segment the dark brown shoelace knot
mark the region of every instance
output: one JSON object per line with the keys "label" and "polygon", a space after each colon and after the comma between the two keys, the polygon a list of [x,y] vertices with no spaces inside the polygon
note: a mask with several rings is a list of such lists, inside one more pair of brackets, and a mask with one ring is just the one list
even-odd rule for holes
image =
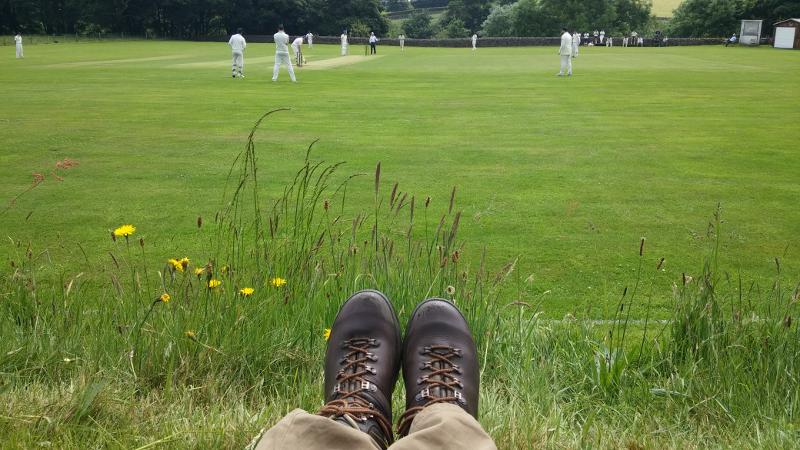
{"label": "dark brown shoelace knot", "polygon": [[319,410],[318,414],[327,417],[343,417],[349,423],[364,422],[369,419],[374,420],[381,428],[386,436],[391,436],[391,425],[388,419],[362,394],[377,391],[377,386],[363,377],[368,374],[377,375],[377,370],[368,363],[377,362],[378,358],[370,349],[379,347],[380,343],[376,339],[368,338],[354,338],[342,342],[342,348],[349,350],[340,362],[342,366],[336,377],[337,383],[334,387],[332,399]]}
{"label": "dark brown shoelace knot", "polygon": [[421,370],[431,372],[418,378],[417,384],[423,386],[415,395],[415,402],[426,401],[423,405],[407,409],[400,419],[397,432],[401,435],[407,435],[414,417],[426,407],[438,403],[451,403],[458,404],[463,407],[467,403],[461,392],[463,385],[459,377],[462,373],[460,366],[453,362],[453,358],[460,358],[462,354],[461,349],[443,345],[425,346],[420,353],[428,358],[422,363]]}

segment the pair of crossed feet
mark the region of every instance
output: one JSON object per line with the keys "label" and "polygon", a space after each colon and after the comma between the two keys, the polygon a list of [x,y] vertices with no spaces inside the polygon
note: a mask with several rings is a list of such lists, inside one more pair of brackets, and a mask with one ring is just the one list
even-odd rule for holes
{"label": "pair of crossed feet", "polygon": [[437,403],[451,403],[461,407],[477,419],[479,388],[479,374],[475,344],[467,323],[460,311],[449,301],[437,298],[425,300],[416,307],[407,325],[405,339],[401,339],[400,324],[391,304],[384,294],[372,289],[355,293],[342,306],[332,326],[325,359],[325,404],[318,413],[367,433],[381,448],[386,449],[394,440],[391,425],[392,415],[391,398],[401,367],[406,391],[406,410],[397,424],[400,438],[408,434],[412,421],[423,408]]}

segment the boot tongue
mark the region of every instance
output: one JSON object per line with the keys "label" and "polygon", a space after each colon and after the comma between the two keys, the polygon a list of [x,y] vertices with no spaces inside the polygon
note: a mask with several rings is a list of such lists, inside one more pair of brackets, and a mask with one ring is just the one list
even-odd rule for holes
{"label": "boot tongue", "polygon": [[[435,385],[431,390],[431,395],[435,397],[446,397],[451,396],[450,390],[440,385]],[[448,365],[442,361],[436,360],[432,365],[434,370],[438,370],[447,369]],[[436,375],[434,378],[438,381],[445,382],[450,381],[443,375]],[[435,352],[441,354],[441,351]]]}

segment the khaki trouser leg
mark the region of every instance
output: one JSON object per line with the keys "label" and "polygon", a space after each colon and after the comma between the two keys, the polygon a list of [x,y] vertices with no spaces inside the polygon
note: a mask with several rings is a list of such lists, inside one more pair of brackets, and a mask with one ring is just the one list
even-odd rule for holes
{"label": "khaki trouser leg", "polygon": [[[477,421],[460,407],[450,404],[436,404],[426,408],[417,415],[412,423],[408,436],[397,441],[388,449],[393,450],[497,450],[494,442]],[[297,408],[264,433],[254,450],[278,450],[295,449],[318,450],[377,450],[377,446],[367,434],[327,418],[310,414]]]}
{"label": "khaki trouser leg", "polygon": [[427,407],[418,414],[412,422],[408,436],[396,441],[389,450],[421,450],[425,449],[448,450],[496,450],[496,446],[491,438],[474,418],[458,406],[450,404],[437,404]]}
{"label": "khaki trouser leg", "polygon": [[295,409],[264,433],[254,450],[299,450],[303,449],[312,450],[378,450],[377,444],[365,433],[325,417],[310,414],[300,409]]}

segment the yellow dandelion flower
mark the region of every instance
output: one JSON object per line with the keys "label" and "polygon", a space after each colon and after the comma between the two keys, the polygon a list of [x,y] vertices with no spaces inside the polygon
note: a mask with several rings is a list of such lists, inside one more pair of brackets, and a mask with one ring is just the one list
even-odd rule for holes
{"label": "yellow dandelion flower", "polygon": [[171,300],[171,296],[167,293],[163,293],[159,298],[159,300],[163,303],[167,303]]}
{"label": "yellow dandelion flower", "polygon": [[180,262],[182,261],[172,258],[167,261],[170,266],[175,270],[180,271],[178,272],[183,272],[184,270],[183,264]]}
{"label": "yellow dandelion flower", "polygon": [[212,279],[208,281],[208,286],[210,289],[214,289],[220,286],[222,283],[220,280],[216,279]]}
{"label": "yellow dandelion flower", "polygon": [[199,277],[205,272],[205,267],[199,267],[194,269],[194,274]]}
{"label": "yellow dandelion flower", "polygon": [[184,333],[187,338],[192,339],[196,339],[196,335],[195,331],[191,330],[188,330]]}
{"label": "yellow dandelion flower", "polygon": [[114,236],[119,237],[128,237],[134,234],[135,230],[136,230],[135,226],[128,224],[120,226],[113,231]]}
{"label": "yellow dandelion flower", "polygon": [[181,259],[180,258],[179,262],[182,267],[183,270],[180,271],[182,271],[186,269],[188,266],[190,262],[189,258],[187,257],[185,257]]}
{"label": "yellow dandelion flower", "polygon": [[286,280],[280,277],[274,277],[270,282],[273,286],[279,288],[285,285],[287,282]]}
{"label": "yellow dandelion flower", "polygon": [[324,331],[323,336],[324,334],[324,338],[326,341],[329,340],[331,332],[331,329],[329,328],[325,328]]}
{"label": "yellow dandelion flower", "polygon": [[240,288],[239,292],[242,296],[247,297],[253,294],[254,293],[254,289],[249,287],[246,287],[241,289]]}

